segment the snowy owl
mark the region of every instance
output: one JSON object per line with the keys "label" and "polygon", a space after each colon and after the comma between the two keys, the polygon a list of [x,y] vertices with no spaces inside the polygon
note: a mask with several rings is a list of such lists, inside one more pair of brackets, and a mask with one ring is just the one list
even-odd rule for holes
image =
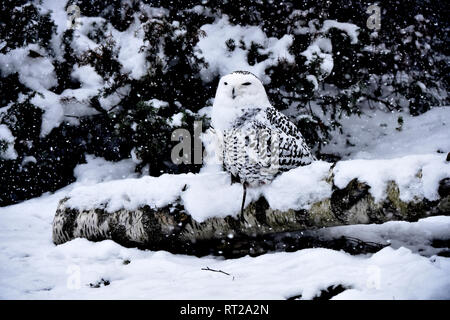
{"label": "snowy owl", "polygon": [[241,213],[244,207],[247,188],[269,183],[280,173],[297,167],[309,164],[315,159],[305,142],[303,137],[298,129],[287,117],[272,106],[269,101],[263,85],[259,79],[251,73],[246,71],[236,71],[224,76],[220,79],[212,109],[211,124],[215,133],[219,135],[221,158],[225,170],[231,174],[232,182],[238,181],[243,184],[244,192],[242,202]]}

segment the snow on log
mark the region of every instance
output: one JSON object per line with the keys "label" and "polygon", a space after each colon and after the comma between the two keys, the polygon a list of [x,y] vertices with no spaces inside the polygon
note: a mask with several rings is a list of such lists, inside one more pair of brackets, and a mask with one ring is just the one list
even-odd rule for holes
{"label": "snow on log", "polygon": [[410,156],[386,160],[347,160],[332,164],[321,161],[283,173],[269,185],[249,190],[247,196],[248,200],[244,212],[240,214],[242,186],[238,184],[231,184],[230,178],[224,172],[174,175],[118,180],[76,188],[65,198],[60,201],[53,224],[53,243],[60,244],[79,237],[95,241],[111,239],[125,246],[156,250],[161,249],[179,253],[207,253],[206,247],[225,248],[228,244],[236,246],[237,241],[258,241],[268,235],[342,225],[381,223],[394,220],[414,221],[432,215],[450,215],[450,164],[442,154]]}

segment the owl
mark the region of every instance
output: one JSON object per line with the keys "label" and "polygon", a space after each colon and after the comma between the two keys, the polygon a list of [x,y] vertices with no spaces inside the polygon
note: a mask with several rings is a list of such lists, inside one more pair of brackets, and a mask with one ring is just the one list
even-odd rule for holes
{"label": "owl", "polygon": [[273,107],[270,103],[262,82],[252,73],[245,71],[236,71],[222,77],[219,82],[211,114],[211,124],[216,134],[220,135],[221,144],[219,149],[222,154],[223,168],[231,174],[232,182],[239,182],[243,185],[244,191],[241,212],[244,208],[246,192],[246,188],[269,184],[279,173],[301,166],[308,165],[315,159],[297,127],[283,114]]}

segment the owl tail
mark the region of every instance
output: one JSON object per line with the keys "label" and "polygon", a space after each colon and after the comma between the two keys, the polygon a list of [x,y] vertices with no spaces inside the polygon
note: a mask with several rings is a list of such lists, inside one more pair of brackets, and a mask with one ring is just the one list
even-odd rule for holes
{"label": "owl tail", "polygon": [[244,182],[243,185],[243,196],[241,208],[241,217],[243,214],[245,203],[246,198],[247,186],[246,182]]}

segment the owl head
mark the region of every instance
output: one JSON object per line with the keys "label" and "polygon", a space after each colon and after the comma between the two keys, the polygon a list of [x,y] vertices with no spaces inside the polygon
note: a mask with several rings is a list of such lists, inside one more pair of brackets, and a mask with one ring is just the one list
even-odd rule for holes
{"label": "owl head", "polygon": [[247,71],[235,71],[222,77],[219,82],[213,106],[234,108],[239,107],[262,107],[270,105],[266,92],[262,83],[255,75]]}

